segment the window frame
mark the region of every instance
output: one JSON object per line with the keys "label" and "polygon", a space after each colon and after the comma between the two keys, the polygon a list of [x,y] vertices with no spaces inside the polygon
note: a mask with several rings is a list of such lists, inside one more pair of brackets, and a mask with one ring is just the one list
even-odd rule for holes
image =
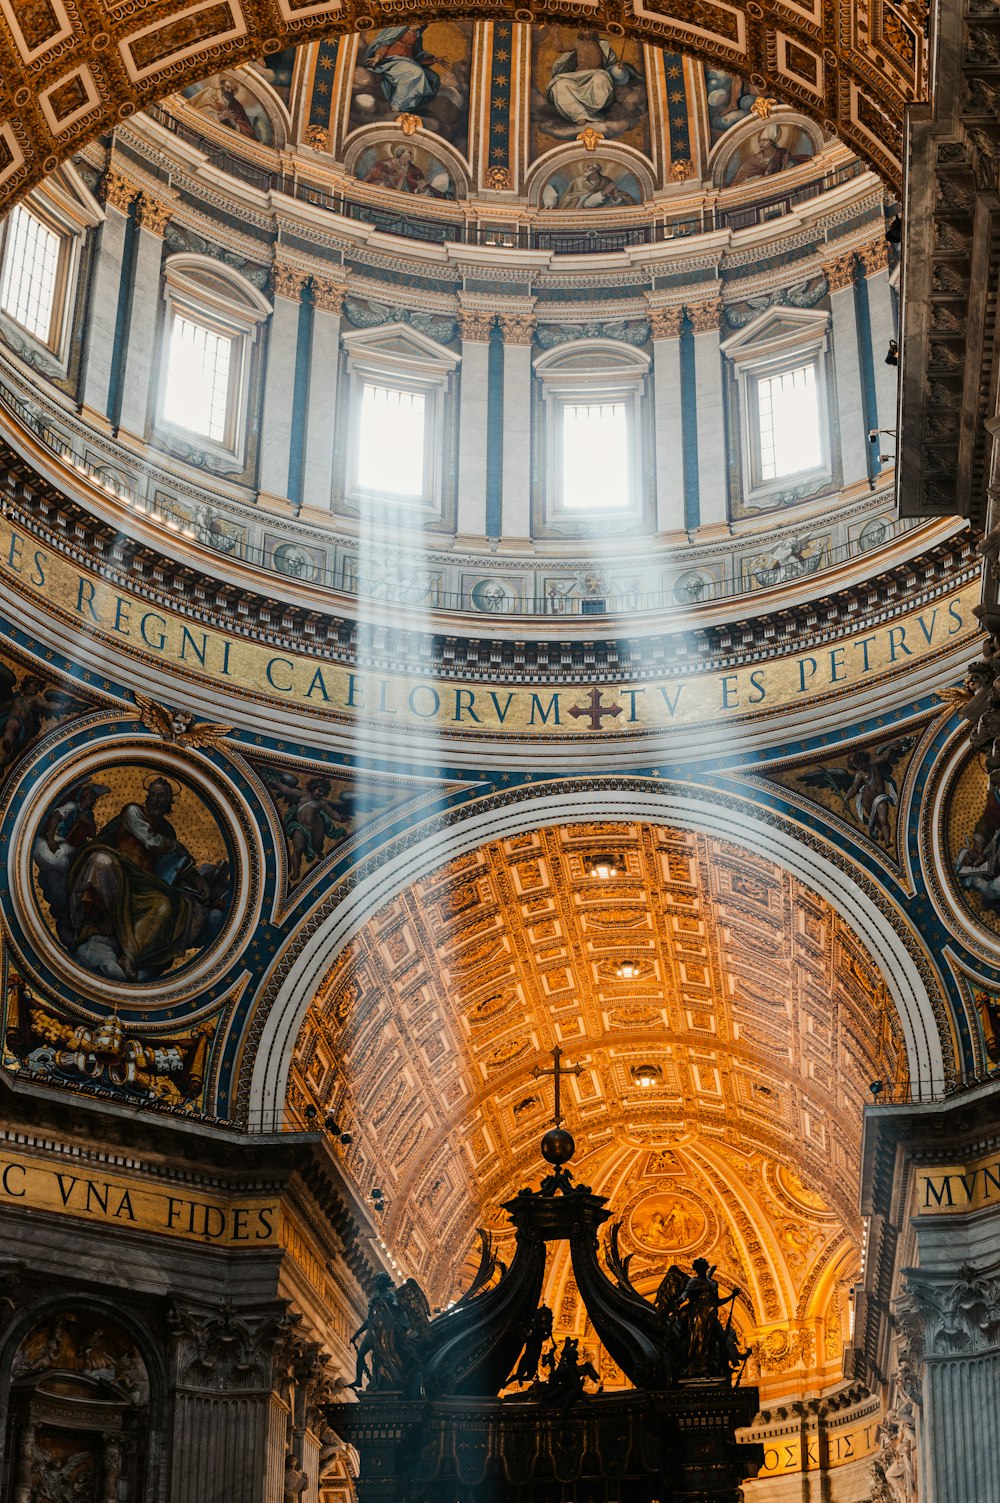
{"label": "window frame", "polygon": [[[740,500],[743,507],[755,512],[790,504],[785,498],[790,491],[806,488],[810,497],[834,483],[834,415],[831,402],[829,317],[827,313],[783,308],[773,309],[721,344],[737,384],[743,486]],[[776,377],[810,366],[815,372],[820,452],[819,463],[807,469],[769,478],[762,475],[759,387],[763,379]]]}
{"label": "window frame", "polygon": [[55,236],[59,244],[55,283],[47,337],[43,337],[18,319],[12,311],[0,303],[0,315],[23,336],[64,364],[68,347],[74,288],[80,261],[82,238],[78,228],[67,224],[52,205],[40,199],[38,195],[30,195],[25,201],[18,204],[6,218],[0,250],[0,288],[3,284],[13,243],[13,215],[19,210],[29,215]]}
{"label": "window frame", "polygon": [[[545,352],[534,359],[534,372],[541,391],[542,437],[540,455],[542,462],[541,527],[558,532],[583,534],[612,525],[634,528],[643,522],[649,509],[642,483],[650,361],[646,352],[607,338],[573,340]],[[606,507],[574,507],[566,501],[564,465],[564,414],[568,407],[620,403],[624,406],[626,423],[627,494],[625,504]]]}
{"label": "window frame", "polygon": [[[460,356],[407,325],[393,322],[371,330],[349,330],[342,335],[347,371],[347,437],[343,502],[361,512],[397,513],[402,518],[422,522],[441,522],[444,509],[445,445],[446,415]],[[424,397],[423,483],[420,496],[408,496],[363,486],[359,478],[361,425],[360,406],[365,385],[420,394]]]}
{"label": "window frame", "polygon": [[[261,325],[271,312],[271,305],[248,280],[206,256],[178,255],[165,262],[162,293],[164,306],[156,390],[154,424],[159,433],[228,457],[240,457],[244,452],[249,425],[249,400],[251,364]],[[165,408],[175,319],[180,318],[233,341],[226,398],[226,421],[224,438],[217,439],[186,426],[167,416]]]}

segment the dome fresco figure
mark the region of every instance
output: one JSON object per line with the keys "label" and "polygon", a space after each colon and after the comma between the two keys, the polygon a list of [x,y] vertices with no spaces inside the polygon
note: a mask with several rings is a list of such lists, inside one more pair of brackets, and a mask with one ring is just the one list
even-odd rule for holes
{"label": "dome fresco figure", "polygon": [[1000,14],[943,1],[930,27],[912,6],[680,8],[602,14],[282,7],[250,17],[242,3],[113,15],[7,7],[0,121],[0,270],[0,882],[0,1499],[268,1503],[574,1503],[696,1496],[709,1503],[1000,1501],[991,1374],[1000,1358],[1000,555],[996,391],[986,378],[1000,308],[977,269],[992,267]]}

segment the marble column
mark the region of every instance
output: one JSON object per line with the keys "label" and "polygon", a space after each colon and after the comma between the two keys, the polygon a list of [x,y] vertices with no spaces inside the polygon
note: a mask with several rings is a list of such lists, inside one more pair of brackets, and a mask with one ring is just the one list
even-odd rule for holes
{"label": "marble column", "polygon": [[867,431],[865,419],[861,368],[859,359],[854,280],[856,256],[853,252],[824,265],[830,290],[832,345],[844,486],[868,480]]}
{"label": "marble column", "polygon": [[[867,279],[871,327],[871,336],[878,414],[878,427],[895,430],[897,423],[898,366],[886,364],[885,359],[890,340],[897,337],[892,290],[889,283],[888,247],[883,237],[864,248],[860,253]],[[890,435],[884,435],[883,440],[887,452],[895,453],[896,445]]]}
{"label": "marble column", "polygon": [[502,421],[502,540],[516,545],[529,542],[531,535],[531,436],[532,346],[536,319],[532,313],[502,313],[500,320],[504,349]]}
{"label": "marble column", "polygon": [[488,385],[488,355],[490,331],[495,315],[486,308],[462,307],[458,314],[462,345],[460,376],[457,529],[460,537],[483,539],[486,531]]}
{"label": "marble column", "polygon": [[314,276],[312,280],[313,319],[306,424],[303,481],[303,507],[308,511],[328,515],[332,507],[333,470],[340,362],[340,342],[342,307],[347,288],[344,283]]}
{"label": "marble column", "polygon": [[104,426],[109,420],[115,344],[126,239],[128,210],[139,189],[118,171],[112,169],[106,173],[102,183],[105,217],[100,229],[91,277],[86,355],[80,393],[80,408],[84,416]]}
{"label": "marble column", "polygon": [[153,368],[155,338],[160,291],[163,238],[172,210],[172,205],[147,195],[144,191],[139,200],[136,211],[137,241],[133,272],[131,304],[123,373],[121,402],[118,423],[120,429],[142,441],[145,437],[151,393],[155,387]]}
{"label": "marble column", "polygon": [[296,356],[301,296],[308,274],[276,260],[273,267],[274,300],[268,339],[263,412],[260,440],[259,478],[259,499],[288,506],[289,465],[291,452]]}
{"label": "marble column", "polygon": [[683,451],[682,442],[680,336],[683,307],[650,306],[649,317],[653,346],[653,384],[651,409],[653,417],[653,478],[655,486],[656,528],[658,532],[676,531],[684,528]]}
{"label": "marble column", "polygon": [[686,306],[694,337],[697,415],[700,527],[726,528],[728,520],[727,451],[720,342],[721,298],[716,296],[699,304]]}

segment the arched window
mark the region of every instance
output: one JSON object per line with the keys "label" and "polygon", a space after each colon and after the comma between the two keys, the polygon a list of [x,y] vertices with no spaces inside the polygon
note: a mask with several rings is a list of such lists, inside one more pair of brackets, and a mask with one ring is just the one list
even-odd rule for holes
{"label": "arched window", "polygon": [[738,391],[736,407],[741,433],[742,482],[740,503],[750,509],[766,509],[813,495],[832,484],[833,470],[828,370],[829,340],[828,315],[823,311],[778,307],[767,311],[721,344]]}
{"label": "arched window", "polygon": [[25,202],[17,205],[3,223],[0,268],[0,311],[11,330],[23,331],[65,365],[69,347],[72,308],[82,247],[87,233],[100,222],[101,211],[73,166],[67,164],[51,175]]}
{"label": "arched window", "polygon": [[452,350],[405,324],[393,323],[366,330],[351,330],[343,336],[349,382],[349,426],[344,493],[345,501],[357,507],[391,506],[429,523],[441,520],[444,504],[444,459],[446,418],[458,357]]}
{"label": "arched window", "polygon": [[600,337],[563,344],[537,357],[533,365],[541,390],[542,526],[561,531],[580,531],[595,526],[639,524],[643,517],[647,498],[642,484],[644,443],[643,406],[649,367],[648,355],[631,346]]}
{"label": "arched window", "polygon": [[164,294],[166,305],[158,407],[158,424],[196,437],[230,453],[241,451],[246,433],[246,405],[251,355],[259,327],[271,310],[265,298],[243,276],[220,268],[206,257],[180,255],[169,258],[165,268]]}

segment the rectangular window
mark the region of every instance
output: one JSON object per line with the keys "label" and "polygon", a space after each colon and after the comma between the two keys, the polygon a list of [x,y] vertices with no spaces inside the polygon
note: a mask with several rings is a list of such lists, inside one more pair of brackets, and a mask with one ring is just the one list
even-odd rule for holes
{"label": "rectangular window", "polygon": [[365,382],[362,387],[357,445],[357,483],[360,489],[380,495],[416,500],[422,499],[425,491],[425,454],[426,398],[424,393]]}
{"label": "rectangular window", "polygon": [[223,334],[175,313],[172,322],[163,409],[166,420],[190,431],[219,442],[226,442],[229,436],[229,398],[234,339],[231,335]]}
{"label": "rectangular window", "polygon": [[51,340],[53,319],[56,307],[62,239],[22,206],[17,205],[10,218],[0,297],[3,310],[36,337],[46,343]]}
{"label": "rectangular window", "polygon": [[626,404],[622,401],[585,403],[566,403],[562,408],[562,508],[572,511],[624,509],[629,505],[629,440]]}
{"label": "rectangular window", "polygon": [[777,479],[816,469],[823,463],[823,456],[816,365],[811,363],[773,376],[758,378],[757,387],[761,480]]}

